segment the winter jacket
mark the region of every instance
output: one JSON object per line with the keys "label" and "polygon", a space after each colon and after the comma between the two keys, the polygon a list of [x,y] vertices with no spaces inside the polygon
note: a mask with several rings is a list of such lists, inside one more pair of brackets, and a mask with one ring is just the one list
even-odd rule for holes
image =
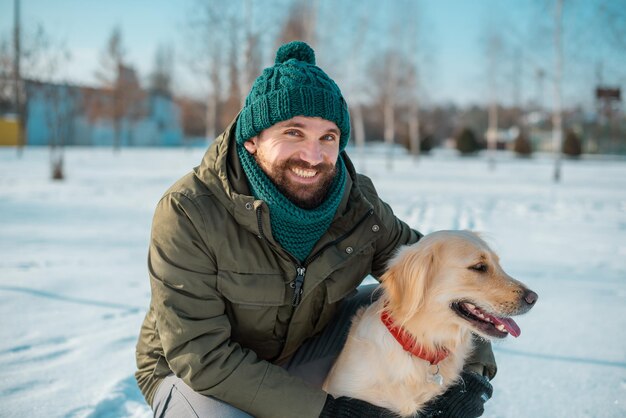
{"label": "winter jacket", "polygon": [[[326,398],[326,393],[288,374],[281,366],[306,339],[319,333],[332,318],[340,301],[352,292],[368,274],[379,277],[398,246],[415,242],[422,236],[394,216],[390,207],[379,198],[370,180],[356,173],[347,155],[343,155],[349,173],[344,195],[330,228],[314,247],[309,257],[301,264],[286,252],[273,238],[267,205],[251,196],[235,150],[234,123],[209,148],[200,165],[173,185],[159,201],[154,215],[148,261],[151,289],[151,303],[142,326],[136,352],[137,366],[136,379],[147,402],[151,404],[156,389],[165,376],[174,373],[198,393],[214,397],[258,417],[318,417]],[[491,364],[493,357],[487,345],[477,353],[478,361]]]}

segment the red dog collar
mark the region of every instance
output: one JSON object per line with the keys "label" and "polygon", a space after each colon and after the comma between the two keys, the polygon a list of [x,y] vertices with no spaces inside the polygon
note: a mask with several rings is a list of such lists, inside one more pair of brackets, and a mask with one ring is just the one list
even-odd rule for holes
{"label": "red dog collar", "polygon": [[427,351],[422,345],[418,344],[416,339],[408,332],[401,327],[395,326],[393,321],[388,311],[384,310],[381,314],[381,319],[383,323],[396,340],[400,343],[404,350],[428,362],[432,365],[436,365],[447,357],[449,354],[448,350],[444,348],[439,349],[434,352]]}

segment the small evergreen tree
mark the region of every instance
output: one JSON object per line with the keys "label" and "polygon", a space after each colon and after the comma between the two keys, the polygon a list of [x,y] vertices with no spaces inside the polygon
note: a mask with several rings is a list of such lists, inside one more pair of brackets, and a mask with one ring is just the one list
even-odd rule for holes
{"label": "small evergreen tree", "polygon": [[430,134],[426,134],[428,135],[423,136],[420,142],[420,150],[422,153],[426,153],[426,154],[430,152],[434,146],[434,139],[432,135]]}
{"label": "small evergreen tree", "polygon": [[567,130],[563,144],[562,151],[565,155],[575,158],[579,157],[582,153],[582,142],[579,136],[572,130]]}
{"label": "small evergreen tree", "polygon": [[475,134],[471,129],[467,128],[463,128],[456,137],[456,141],[457,149],[462,155],[466,155],[475,153],[481,149],[480,143],[478,141]]}
{"label": "small evergreen tree", "polygon": [[528,137],[524,132],[520,132],[514,142],[514,151],[518,157],[530,157],[533,151],[532,148],[532,144]]}

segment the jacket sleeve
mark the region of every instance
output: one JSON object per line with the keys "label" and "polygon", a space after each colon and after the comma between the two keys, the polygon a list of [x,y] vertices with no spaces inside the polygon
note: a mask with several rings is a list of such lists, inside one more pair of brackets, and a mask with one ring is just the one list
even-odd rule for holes
{"label": "jacket sleeve", "polygon": [[206,224],[201,213],[193,200],[180,193],[169,193],[161,199],[155,213],[148,259],[152,296],[152,305],[156,312],[156,325],[161,341],[165,358],[171,370],[196,392],[219,399],[257,417],[293,417],[295,412],[301,417],[318,417],[326,398],[326,393],[319,389],[311,388],[303,381],[290,375],[283,369],[257,357],[255,353],[230,340],[231,327],[225,312],[225,303],[216,288],[217,276],[217,263],[207,242]]}
{"label": "jacket sleeve", "polygon": [[374,212],[380,219],[386,231],[377,242],[371,271],[373,276],[378,279],[385,272],[389,260],[395,253],[398,248],[404,245],[409,245],[418,241],[423,235],[418,231],[409,227],[406,223],[397,218],[388,204],[379,198],[374,186],[369,178],[359,174],[359,185],[365,197],[373,206]]}

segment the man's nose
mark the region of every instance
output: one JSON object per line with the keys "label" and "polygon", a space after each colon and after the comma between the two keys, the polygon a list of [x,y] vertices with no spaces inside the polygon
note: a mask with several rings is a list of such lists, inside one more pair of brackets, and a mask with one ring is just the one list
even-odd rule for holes
{"label": "man's nose", "polygon": [[322,148],[318,140],[311,139],[309,140],[303,141],[301,150],[300,151],[300,158],[308,163],[312,165],[316,165],[324,161],[324,157],[323,153]]}

